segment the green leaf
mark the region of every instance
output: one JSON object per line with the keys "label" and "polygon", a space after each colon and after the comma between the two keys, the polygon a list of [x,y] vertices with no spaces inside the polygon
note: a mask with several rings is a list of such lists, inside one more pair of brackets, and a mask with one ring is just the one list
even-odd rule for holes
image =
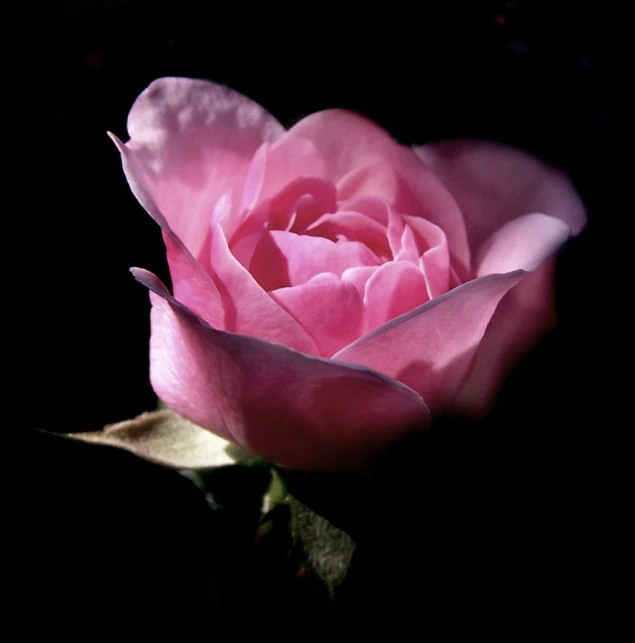
{"label": "green leaf", "polygon": [[320,579],[326,588],[330,597],[334,598],[338,589],[346,577],[356,545],[354,540],[345,532],[335,526],[326,519],[295,499],[291,497],[292,515],[292,526],[297,546],[302,550],[303,556],[310,571]]}
{"label": "green leaf", "polygon": [[166,466],[178,469],[203,469],[228,465],[257,458],[254,454],[243,448],[220,437],[185,419],[168,409],[144,413],[136,418],[107,426],[101,431],[65,434],[66,437],[90,443],[119,447],[147,460]]}

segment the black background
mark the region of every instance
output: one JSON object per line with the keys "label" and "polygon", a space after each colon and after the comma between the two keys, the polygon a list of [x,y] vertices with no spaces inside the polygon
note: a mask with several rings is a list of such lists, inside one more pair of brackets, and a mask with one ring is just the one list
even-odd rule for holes
{"label": "black background", "polygon": [[[133,265],[167,275],[160,232],[131,196],[106,129],[126,140],[125,117],[136,96],[155,78],[170,75],[205,78],[231,86],[267,107],[284,124],[324,107],[347,107],[370,116],[406,144],[470,135],[518,145],[568,171],[588,207],[590,222],[582,236],[565,250],[558,268],[559,327],[511,377],[495,414],[484,426],[440,429],[376,506],[380,536],[360,560],[345,608],[362,621],[377,610],[414,617],[424,633],[432,610],[424,607],[434,595],[454,616],[448,623],[473,623],[467,615],[477,611],[488,627],[505,625],[511,632],[555,622],[561,627],[604,623],[606,612],[605,572],[611,570],[612,510],[605,478],[612,447],[611,403],[597,381],[600,339],[611,325],[595,304],[601,289],[609,298],[614,284],[599,271],[612,261],[611,239],[619,214],[610,202],[613,152],[610,68],[607,52],[612,29],[598,2],[436,2],[407,7],[395,4],[352,10],[315,3],[253,8],[204,2],[70,2],[36,3],[16,66],[30,86],[27,100],[37,113],[22,145],[28,149],[32,183],[16,204],[22,260],[13,264],[14,312],[18,320],[19,358],[10,371],[18,394],[7,404],[17,415],[11,424],[21,439],[11,493],[20,501],[17,521],[20,604],[33,615],[33,622],[52,631],[74,629],[87,634],[108,624],[208,626],[212,635],[236,613],[217,609],[207,576],[214,560],[222,558],[258,590],[246,591],[236,612],[251,613],[258,591],[267,592],[267,583],[250,578],[201,498],[185,478],[114,451],[72,444],[34,432],[35,427],[64,432],[95,429],[154,407],[155,399],[148,382],[149,301],[127,271]],[[281,606],[267,615],[281,627],[289,616]]]}

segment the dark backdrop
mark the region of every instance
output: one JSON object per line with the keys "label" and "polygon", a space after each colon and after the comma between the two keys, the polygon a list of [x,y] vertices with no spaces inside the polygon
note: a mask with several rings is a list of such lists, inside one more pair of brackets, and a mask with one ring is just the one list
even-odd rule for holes
{"label": "dark backdrop", "polygon": [[[609,241],[617,214],[609,207],[611,126],[607,23],[597,2],[430,2],[413,7],[368,5],[351,13],[317,3],[254,8],[209,2],[64,1],[35,4],[25,48],[14,62],[30,86],[37,118],[26,134],[35,181],[20,199],[17,227],[28,259],[16,268],[20,356],[11,376],[17,392],[15,429],[23,440],[19,453],[20,472],[11,483],[19,502],[20,601],[48,628],[92,628],[131,620],[139,625],[187,614],[188,623],[206,621],[209,558],[226,554],[202,499],[185,478],[110,450],[77,446],[36,433],[34,428],[63,431],[91,430],[154,407],[155,400],[147,379],[148,296],[127,272],[134,264],[167,275],[160,232],[131,196],[106,129],[126,139],[125,118],[135,98],[152,80],[165,74],[205,78],[229,85],[261,103],[284,123],[325,107],[346,107],[369,115],[405,144],[461,136],[496,139],[522,147],[568,171],[589,209],[590,225],[562,256],[558,276],[560,326],[511,377],[494,418],[480,433],[451,433],[440,459],[461,482],[438,486],[432,513],[421,519],[427,530],[447,502],[471,513],[463,541],[479,543],[471,555],[488,557],[469,601],[478,606],[480,583],[501,582],[501,569],[510,570],[498,596],[513,594],[528,608],[516,625],[559,617],[562,623],[600,618],[599,578],[606,563],[605,531],[610,512],[600,492],[607,454],[606,405],[598,401],[594,364],[601,354],[598,338],[608,325],[593,303],[599,289],[611,287],[598,274],[598,266],[612,260]],[[466,497],[458,487],[478,489]]]}

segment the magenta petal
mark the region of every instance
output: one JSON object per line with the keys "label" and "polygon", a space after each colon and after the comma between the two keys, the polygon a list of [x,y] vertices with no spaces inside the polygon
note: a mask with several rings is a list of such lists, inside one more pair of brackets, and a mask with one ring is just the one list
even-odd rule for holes
{"label": "magenta petal", "polygon": [[497,230],[510,221],[520,216],[535,213],[541,213],[560,219],[568,225],[574,235],[578,234],[584,226],[586,218],[583,204],[565,174],[549,166],[521,150],[492,142],[473,140],[461,140],[425,145],[414,150],[424,162],[442,181],[457,201],[464,215],[472,254],[476,254],[485,240]]}
{"label": "magenta petal", "polygon": [[432,301],[380,327],[334,355],[333,359],[372,368],[408,385],[420,394],[434,413],[445,410],[457,394],[469,373],[477,349],[499,302],[505,294],[519,282],[526,273],[518,271],[501,275],[492,275],[471,281]]}
{"label": "magenta petal", "polygon": [[182,416],[259,454],[280,465],[295,469],[332,469],[350,470],[367,466],[389,444],[397,440],[407,431],[427,427],[430,421],[429,411],[420,396],[405,386],[371,370],[306,356],[284,347],[248,337],[212,329],[172,298],[154,276],[144,271],[138,271],[136,277],[152,291],[152,329],[150,363],[152,385],[160,398]]}
{"label": "magenta petal", "polygon": [[364,309],[361,297],[355,285],[330,273],[324,273],[316,276],[306,283],[298,286],[271,291],[269,295],[294,317],[315,341],[322,357],[329,357],[343,347],[351,343],[362,333],[364,317]]}
{"label": "magenta petal", "polygon": [[555,253],[569,237],[571,233],[569,226],[559,219],[541,214],[530,214],[510,221],[496,232],[483,243],[476,262],[476,277],[494,273],[504,273],[519,269],[533,271],[549,257]]}
{"label": "magenta petal", "polygon": [[238,204],[249,163],[262,143],[276,141],[285,131],[268,112],[251,100],[228,88],[205,81],[182,78],[163,78],[153,82],[136,100],[127,119],[130,138],[126,146],[145,169],[152,198],[175,232],[197,259],[204,243],[215,202],[229,190],[236,190],[235,199]]}

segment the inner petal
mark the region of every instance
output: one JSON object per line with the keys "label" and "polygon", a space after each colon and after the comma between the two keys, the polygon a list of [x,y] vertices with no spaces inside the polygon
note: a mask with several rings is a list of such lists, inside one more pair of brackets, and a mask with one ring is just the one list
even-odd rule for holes
{"label": "inner petal", "polygon": [[367,313],[367,324],[366,333],[396,317],[410,311],[429,300],[424,276],[419,267],[405,261],[396,261],[385,264],[379,268],[370,277],[366,285],[364,300]]}
{"label": "inner petal", "polygon": [[255,244],[252,257],[249,263],[249,271],[262,287],[267,291],[306,283],[317,274],[332,273],[339,277],[347,269],[360,266],[375,266],[381,263],[380,258],[362,243],[354,241],[334,241],[324,238],[296,234],[292,232],[275,230],[263,232]]}
{"label": "inner petal", "polygon": [[446,234],[439,226],[423,218],[406,215],[403,218],[406,227],[412,230],[414,242],[416,243],[420,256],[419,264],[425,277],[429,295],[431,299],[439,296],[449,290],[452,282],[452,272],[449,249]]}
{"label": "inner petal", "polygon": [[341,211],[333,214],[326,214],[321,217],[307,229],[306,234],[330,239],[334,241],[344,240],[361,242],[369,248],[383,260],[388,260],[391,255],[385,228],[381,223],[361,213],[352,211]]}
{"label": "inner petal", "polygon": [[243,220],[231,237],[232,245],[237,243],[249,235],[266,230],[276,230],[301,232],[326,212],[334,212],[337,208],[335,188],[331,183],[322,179],[310,177],[304,177],[295,180],[288,184],[274,197],[260,202],[251,210],[243,216]]}
{"label": "inner petal", "polygon": [[337,191],[339,200],[348,200],[361,197],[378,198],[389,204],[398,211],[414,214],[422,214],[422,208],[407,185],[391,165],[383,161],[378,161],[363,166],[351,171],[339,180],[337,184]]}

